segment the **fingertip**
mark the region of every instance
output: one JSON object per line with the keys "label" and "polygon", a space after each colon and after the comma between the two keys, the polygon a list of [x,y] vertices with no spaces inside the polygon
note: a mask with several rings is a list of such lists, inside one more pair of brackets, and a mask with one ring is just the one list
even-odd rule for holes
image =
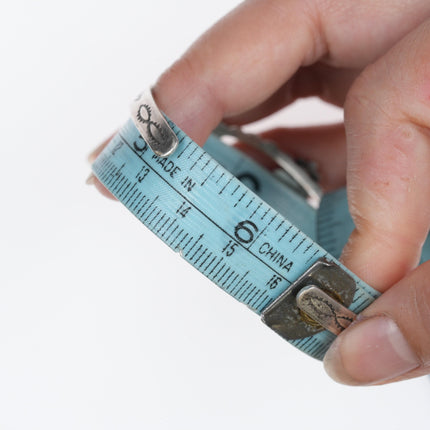
{"label": "fingertip", "polygon": [[394,321],[384,316],[375,316],[375,317],[359,321],[343,332],[334,342],[324,358],[324,367],[329,376],[337,382],[348,385],[373,385],[387,382],[406,374],[420,366],[420,362],[417,356]]}
{"label": "fingertip", "polygon": [[90,174],[87,178],[85,182],[88,185],[94,185],[94,183],[96,179],[95,175],[92,173],[90,173]]}
{"label": "fingertip", "polygon": [[115,136],[116,132],[114,132],[100,144],[92,151],[91,151],[89,155],[88,153],[87,160],[91,165],[93,163],[98,156],[112,139]]}
{"label": "fingertip", "polygon": [[88,185],[92,185],[104,196],[112,200],[117,200],[104,186],[92,172],[88,177],[85,182]]}
{"label": "fingertip", "polygon": [[152,89],[153,97],[161,111],[167,115],[174,123],[197,143],[201,146],[205,143],[209,135],[222,119],[223,115],[223,109],[210,87],[203,79],[194,72],[189,60],[184,58],[179,60],[170,68],[164,73],[160,77],[155,85]]}

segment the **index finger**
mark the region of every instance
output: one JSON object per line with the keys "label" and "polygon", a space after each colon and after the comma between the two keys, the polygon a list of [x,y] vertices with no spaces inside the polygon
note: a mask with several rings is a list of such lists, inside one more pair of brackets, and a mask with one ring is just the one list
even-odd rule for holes
{"label": "index finger", "polygon": [[[405,8],[403,0],[385,0],[378,2],[371,1],[349,2],[339,9],[337,0],[250,0],[243,3],[215,25],[194,44],[159,80],[154,89],[154,96],[160,108],[181,128],[196,141],[201,144],[205,141],[210,132],[223,117],[237,115],[262,103],[294,75],[300,67],[312,64],[321,59],[335,66],[360,68],[376,58],[411,28],[421,21],[430,8],[427,0],[416,0],[414,8]],[[351,19],[359,23],[351,32]],[[386,15],[384,8],[393,12]],[[295,91],[287,86],[284,91]]]}
{"label": "index finger", "polygon": [[[239,113],[259,104],[291,77],[301,64],[313,62],[325,52],[323,44],[317,42],[315,28],[318,28],[316,12],[306,6],[307,2],[299,1],[279,1],[255,0],[243,3],[215,25],[206,33],[166,72],[162,75],[153,90],[154,97],[162,110],[195,141],[203,143],[211,131],[223,117]],[[291,39],[295,43],[283,43]]]}

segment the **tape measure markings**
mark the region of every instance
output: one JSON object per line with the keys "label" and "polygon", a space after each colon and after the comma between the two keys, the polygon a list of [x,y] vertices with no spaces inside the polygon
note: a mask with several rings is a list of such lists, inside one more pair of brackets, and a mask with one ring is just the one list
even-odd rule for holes
{"label": "tape measure markings", "polygon": [[[273,208],[231,174],[230,170],[263,194],[273,189],[284,196],[285,188],[266,171],[236,151],[210,139],[205,147],[207,153],[168,120],[170,126],[178,137],[179,145],[175,152],[167,158],[160,158],[152,153],[130,119],[93,164],[94,173],[109,190],[140,220],[168,245],[224,290],[259,314],[296,280],[304,271],[320,258],[333,259],[328,253],[287,220],[279,210]],[[316,358],[321,358],[334,337],[331,333],[324,331],[307,338],[290,342]],[[273,207],[282,206],[286,200],[290,209],[294,208],[296,219],[306,225],[316,218],[315,212],[294,195],[286,193],[284,199],[267,196]],[[378,294],[356,278],[358,288],[351,307],[356,312],[372,302]],[[224,169],[223,164],[229,164],[229,169]],[[311,235],[316,232],[310,228]]]}
{"label": "tape measure markings", "polygon": [[[121,171],[125,164],[116,169],[112,162],[104,176],[100,176],[100,180],[120,199],[123,197],[118,186],[123,180],[127,180]],[[142,219],[148,211],[159,197],[158,194],[140,216],[140,212],[150,200],[148,198],[142,206],[141,203],[146,197],[144,194],[136,204],[133,204],[139,196],[137,196],[134,202],[130,206],[125,202],[127,207],[153,231],[156,227],[151,225],[161,212],[161,208],[152,220],[148,221],[152,213],[159,207],[155,206],[145,219]],[[235,284],[235,282],[239,274],[227,285],[225,285],[235,272],[231,267],[228,267],[222,277],[224,277],[228,270],[233,270],[222,286],[240,301],[244,293],[238,295],[247,284],[250,281],[245,279],[249,272],[248,270]],[[223,258],[219,259],[217,263],[213,265],[217,257],[215,255],[212,259],[202,271],[210,279],[215,281],[219,273],[219,270],[213,277],[212,274],[216,268],[223,260]],[[181,237],[184,232],[182,228],[169,244],[171,248],[179,247],[189,234],[187,232]],[[252,307],[258,305],[258,301],[262,298],[264,291],[257,290],[247,304]],[[131,146],[123,136],[120,136],[122,140],[138,157],[142,159]],[[265,297],[261,304],[263,308],[267,306],[271,300],[271,297]],[[210,252],[198,267],[201,268],[213,254]],[[197,242],[185,252],[182,256],[187,257],[197,243]],[[161,238],[167,233],[174,223],[173,221],[168,228],[161,234]],[[197,259],[194,264],[209,250],[205,248]],[[193,238],[192,236],[187,243],[182,248],[182,252],[186,249]],[[246,302],[250,294],[255,290],[256,285],[243,300]],[[156,171],[143,160],[152,171],[158,175],[164,180]],[[191,263],[197,252],[197,250],[189,260]],[[233,238],[220,227],[216,226],[231,238]],[[192,203],[175,189],[179,194],[191,204]],[[259,292],[261,293],[253,303],[253,300]],[[205,235],[201,234],[198,240],[202,239]],[[212,265],[213,266],[210,272],[206,273]],[[104,169],[103,164],[99,168]],[[262,264],[267,264],[261,260]],[[239,290],[235,291],[238,286]],[[169,186],[171,185],[165,181]],[[172,234],[177,230],[175,229]],[[229,289],[233,286],[232,290]],[[207,216],[204,213],[202,215]]]}
{"label": "tape measure markings", "polygon": [[[232,240],[237,240],[219,225],[194,203],[189,200],[189,199],[170,183],[142,158],[128,142],[120,132],[119,136],[124,144],[128,146],[130,149],[137,156],[156,174],[157,174],[162,181],[180,195],[180,197],[190,204],[197,210],[210,222],[214,225]],[[252,242],[247,248],[240,241],[236,242],[243,248],[247,250],[257,259],[260,261],[273,271],[291,284],[292,282],[287,277],[271,267],[258,256],[250,250],[251,247],[272,222],[270,222]],[[218,194],[221,195],[233,179],[232,175]],[[263,205],[261,201],[249,219],[251,219]],[[298,229],[289,241],[290,243],[299,235],[300,231]],[[112,192],[117,193],[116,185],[108,182],[109,187],[114,187]],[[291,228],[293,226],[289,226],[286,231],[286,233],[278,240],[280,241]],[[188,156],[188,160],[196,151],[196,147],[193,152]],[[126,180],[125,176],[118,174],[125,180]],[[147,225],[152,229],[151,222]],[[130,210],[135,212],[136,208],[133,210],[130,206]],[[182,243],[183,239],[180,243],[175,246],[179,246]],[[267,208],[267,212],[269,212],[271,208]],[[147,219],[142,221],[146,224]],[[318,251],[316,249],[314,256]],[[118,196],[121,200],[121,195]],[[174,241],[170,246],[173,246]],[[160,198],[158,195],[156,199]],[[120,170],[125,166],[123,165]],[[308,259],[309,261],[313,256]],[[274,218],[276,218],[276,213]]]}
{"label": "tape measure markings", "polygon": [[[276,268],[272,267],[252,250],[253,246],[277,217],[276,213],[269,222],[261,229],[261,233],[257,236],[246,247],[242,242],[238,241],[236,237],[229,233],[204,212],[192,201],[175,187],[163,178],[164,177],[140,155],[120,132],[119,136],[122,142],[153,172],[168,186],[172,188],[183,200],[199,211],[201,215],[227,236],[229,240],[233,241],[248,252],[259,261],[283,280],[288,282],[285,288],[292,282],[286,275]],[[121,172],[125,165],[124,162],[115,172],[110,168],[107,172],[106,176],[100,178],[111,190],[119,199],[123,198],[120,187],[127,179]],[[251,281],[246,279],[249,272],[246,272],[233,289],[228,291],[239,300],[244,302],[251,307],[258,306],[267,306],[270,302],[269,296],[259,303],[246,300],[249,296],[244,297],[240,294],[244,287],[248,284],[248,289],[252,290],[255,286]],[[126,204],[135,214],[140,219],[152,230],[154,230],[153,222],[156,220],[158,215],[162,213],[162,208],[150,221],[149,217],[158,209],[158,206],[153,207],[155,202],[161,196],[157,195],[153,201],[145,210],[141,215],[140,212],[144,207],[132,206]],[[184,240],[191,233],[185,232],[183,228],[169,244],[173,248],[183,247],[182,252],[185,258],[188,256],[187,252],[187,246],[190,242],[183,245]],[[223,170],[215,182],[220,182],[221,178],[224,178],[225,182],[218,193],[220,196],[224,193],[233,180],[233,176]],[[208,278],[213,280],[213,270],[220,264],[221,260],[216,261],[216,255],[212,259],[202,271]],[[248,219],[254,218],[264,205],[264,202],[259,202]],[[279,242],[284,239],[291,230],[292,226],[288,225],[283,233],[279,238]],[[300,232],[297,229],[288,240],[290,244],[299,236]],[[266,207],[264,212],[260,220],[264,219],[270,211],[271,207]],[[190,160],[196,152],[198,148],[194,148],[186,158]],[[310,261],[318,254],[319,250],[315,251],[306,261]],[[210,253],[203,262],[200,267],[208,260],[211,255]],[[211,176],[209,173],[202,182],[207,181]],[[301,245],[306,239],[304,236],[298,244]],[[252,196],[250,203],[255,201],[255,196]],[[225,289],[229,289],[232,285],[226,285]],[[196,159],[192,164],[194,167],[197,163]],[[293,252],[297,251],[298,245],[293,250]],[[148,212],[152,207],[152,212]],[[261,289],[256,291],[261,293]],[[324,257],[325,254],[319,255]],[[233,270],[230,266],[229,270]],[[185,139],[181,142],[182,145]],[[129,183],[128,187],[132,186]],[[144,218],[147,213],[149,214]]]}

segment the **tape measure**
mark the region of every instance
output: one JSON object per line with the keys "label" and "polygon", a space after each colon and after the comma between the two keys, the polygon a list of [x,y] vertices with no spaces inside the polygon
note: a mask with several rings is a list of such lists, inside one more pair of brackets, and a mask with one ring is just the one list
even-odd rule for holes
{"label": "tape measure", "polygon": [[109,191],[120,201],[146,226],[183,258],[226,292],[258,314],[268,326],[301,350],[321,360],[336,335],[354,319],[354,315],[362,310],[378,297],[379,293],[367,285],[336,260],[354,226],[347,210],[345,189],[323,196],[318,209],[318,190],[310,184],[309,176],[299,168],[289,165],[288,157],[277,153],[275,148],[262,144],[286,170],[270,172],[236,149],[223,143],[220,139],[230,130],[222,128],[212,134],[202,149],[159,111],[151,95],[148,91],[140,96],[132,103],[132,118],[126,123],[94,162],[93,172]]}

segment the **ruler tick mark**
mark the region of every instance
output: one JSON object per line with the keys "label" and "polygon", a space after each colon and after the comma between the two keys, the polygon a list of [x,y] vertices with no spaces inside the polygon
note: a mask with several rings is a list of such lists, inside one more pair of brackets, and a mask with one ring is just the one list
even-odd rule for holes
{"label": "ruler tick mark", "polygon": [[263,296],[265,294],[265,290],[264,289],[262,290],[258,290],[260,293],[251,304],[251,300],[250,303],[253,308],[254,308],[258,302]]}
{"label": "ruler tick mark", "polygon": [[298,235],[299,234],[299,230],[298,229],[294,235],[293,235],[289,241],[290,244]]}
{"label": "ruler tick mark", "polygon": [[215,165],[214,167],[206,177],[201,184],[202,187],[206,182],[212,175],[218,167],[218,165]]}
{"label": "ruler tick mark", "polygon": [[[250,289],[253,284],[251,282],[247,289],[243,289],[249,281],[247,280],[246,280],[239,290],[236,293],[237,299],[240,301],[242,301],[242,296]],[[239,295],[241,296],[237,296],[241,291],[243,292]],[[256,288],[256,286],[253,287]]]}
{"label": "ruler tick mark", "polygon": [[[162,215],[154,226],[153,229],[154,230],[156,229],[159,223],[163,220],[166,215],[166,213],[162,213]],[[158,235],[158,230],[157,233]],[[158,214],[157,215],[158,217]]]}
{"label": "ruler tick mark", "polygon": [[[252,301],[259,292],[262,291],[255,286],[253,290],[250,291],[248,295],[244,298],[244,302],[248,303],[252,302]],[[257,289],[254,293],[253,292],[256,288]],[[250,297],[250,296],[252,293],[254,294]]]}
{"label": "ruler tick mark", "polygon": [[[174,229],[166,239],[166,242],[168,242],[170,238],[175,232],[179,227],[179,225],[176,225],[175,229]],[[176,221],[175,219],[174,222]],[[169,228],[171,228],[170,226]],[[173,223],[172,224],[173,226]]]}
{"label": "ruler tick mark", "polygon": [[[177,159],[181,158],[181,157],[184,153],[188,147],[189,146],[185,146],[182,150],[177,157]],[[185,136],[184,136],[179,140],[179,144],[181,144],[185,138]]]}
{"label": "ruler tick mark", "polygon": [[[185,255],[186,256],[193,250],[198,243],[204,236],[202,233],[196,240],[195,242],[189,249]],[[188,244],[184,247],[184,249],[186,248]],[[200,249],[202,245],[201,244],[199,249]],[[194,257],[195,253],[193,256]]]}
{"label": "ruler tick mark", "polygon": [[275,214],[266,226],[265,226],[252,242],[249,246],[249,248],[253,246],[251,245],[254,245],[260,237],[261,236],[262,236],[267,229],[272,223],[276,217],[276,215]]}
{"label": "ruler tick mark", "polygon": [[177,240],[182,233],[183,233],[184,229],[181,229],[175,237],[175,238],[171,243],[171,247],[176,251],[177,251],[176,248],[177,247],[173,247],[173,243]]}
{"label": "ruler tick mark", "polygon": [[[160,209],[153,218],[149,223],[148,221],[148,226],[151,226],[152,222],[155,220],[162,210]],[[152,214],[153,213],[158,209],[158,206],[155,206],[153,210],[151,212],[147,217],[144,222],[146,222]]]}
{"label": "ruler tick mark", "polygon": [[246,206],[247,209],[252,203],[255,199],[254,196],[248,203]]}
{"label": "ruler tick mark", "polygon": [[181,240],[177,245],[176,247],[180,249],[178,250],[182,250],[182,248],[180,246],[184,240],[188,237],[189,233],[187,231]]}
{"label": "ruler tick mark", "polygon": [[[147,198],[144,204],[142,204],[142,202],[146,197],[146,195],[141,196],[141,192],[139,192],[139,193],[134,200],[132,205],[130,205],[130,210],[137,216],[139,216],[140,211],[143,209],[150,200],[150,197]],[[139,209],[140,204],[141,206]]]}
{"label": "ruler tick mark", "polygon": [[279,243],[288,233],[291,230],[292,226],[291,224],[289,227],[288,225],[288,227],[283,234],[278,240]]}
{"label": "ruler tick mark", "polygon": [[[191,262],[194,258],[196,256],[203,246],[203,244],[200,244],[198,248],[190,258],[190,260]],[[195,262],[196,263],[198,260]]]}
{"label": "ruler tick mark", "polygon": [[239,300],[241,299],[237,296],[246,285],[248,284],[249,280],[245,280],[238,290],[236,291],[232,290],[231,293],[237,300]]}
{"label": "ruler tick mark", "polygon": [[269,212],[270,210],[270,208],[268,208],[265,212],[260,219],[263,220]]}
{"label": "ruler tick mark", "polygon": [[303,254],[307,253],[312,247],[313,246],[313,242],[311,242],[306,248]]}
{"label": "ruler tick mark", "polygon": [[238,207],[236,206],[240,203],[247,193],[246,190],[241,196],[238,201],[234,204],[234,207]]}
{"label": "ruler tick mark", "polygon": [[205,169],[211,161],[211,158],[208,158],[207,162],[205,163],[201,169],[201,171],[204,171]]}
{"label": "ruler tick mark", "polygon": [[303,244],[306,239],[305,236],[294,249],[293,252],[293,253]]}
{"label": "ruler tick mark", "polygon": [[193,148],[195,149],[188,155],[187,159],[190,159],[194,154],[197,150],[197,148]]}
{"label": "ruler tick mark", "polygon": [[209,277],[223,260],[224,260],[222,256],[219,261],[217,263],[211,270],[208,275]]}
{"label": "ruler tick mark", "polygon": [[190,170],[194,170],[193,169],[203,157],[204,155],[204,153],[202,153],[193,164],[190,168],[189,170],[192,171]]}
{"label": "ruler tick mark", "polygon": [[199,266],[200,269],[206,262],[210,257],[211,255],[212,257],[212,252],[210,252],[202,262]]}
{"label": "ruler tick mark", "polygon": [[[129,207],[131,211],[133,207],[137,200],[142,194],[142,193],[140,190],[137,195],[133,201],[130,205]],[[136,191],[137,193],[137,188]]]}
{"label": "ruler tick mark", "polygon": [[126,185],[119,194],[119,198],[122,202],[124,199],[124,194],[128,189],[131,186],[131,182],[127,181],[126,181],[125,185]]}
{"label": "ruler tick mark", "polygon": [[[158,229],[156,234],[158,235],[160,232],[165,226],[171,218],[169,217],[168,217],[160,228]],[[166,232],[165,232],[160,236],[163,237]]]}
{"label": "ruler tick mark", "polygon": [[214,282],[215,280],[219,274],[224,268],[226,265],[226,264],[225,262],[222,266],[217,272],[214,276],[213,279]]}
{"label": "ruler tick mark", "polygon": [[142,202],[145,198],[147,196],[143,195],[136,203],[134,210],[136,216],[138,216],[146,204],[148,203],[149,199],[149,197],[143,205]]}
{"label": "ruler tick mark", "polygon": [[221,178],[225,176],[225,174],[223,171],[222,173],[219,177],[215,183],[215,184],[219,184],[218,183],[221,179]]}
{"label": "ruler tick mark", "polygon": [[124,182],[127,179],[121,174],[118,178],[118,179],[113,189],[113,193],[117,196],[118,196],[119,192],[122,187]]}
{"label": "ruler tick mark", "polygon": [[229,265],[224,272],[219,279],[218,278],[217,284],[220,285],[221,281],[224,277],[231,269],[231,268]]}
{"label": "ruler tick mark", "polygon": [[269,305],[270,304],[272,303],[274,299],[267,295],[266,295],[262,302],[258,307],[258,308],[262,310],[266,309]]}
{"label": "ruler tick mark", "polygon": [[203,256],[208,250],[208,248],[205,248],[197,259],[194,263],[195,266],[197,263]]}
{"label": "ruler tick mark", "polygon": [[[153,205],[155,201],[155,199],[145,210],[142,214],[140,218],[141,220]],[[146,221],[156,209],[157,207],[156,205],[153,209],[148,215],[143,222],[147,222]]]}
{"label": "ruler tick mark", "polygon": [[[232,281],[225,287],[225,290],[228,291],[229,289],[233,284],[236,280],[238,278],[239,274],[236,274],[236,275]],[[223,288],[228,281],[236,272],[234,270],[229,276],[225,282],[224,281]]]}
{"label": "ruler tick mark", "polygon": [[[256,300],[254,305],[253,305],[256,310],[260,310],[260,311],[266,307],[265,304],[264,306],[265,301],[269,299],[269,295],[267,293],[260,298]],[[266,291],[263,291],[263,295],[264,293]]]}
{"label": "ruler tick mark", "polygon": [[[129,202],[136,192],[137,192],[136,183],[129,189],[129,190],[127,194],[125,195],[124,199],[125,203],[124,203],[127,207]],[[126,199],[128,200],[125,200]]]}
{"label": "ruler tick mark", "polygon": [[310,256],[306,262],[306,264],[310,262],[316,255],[319,251],[317,248],[311,256]]}
{"label": "ruler tick mark", "polygon": [[228,185],[232,182],[233,178],[234,177],[230,177],[230,179],[228,181],[221,190],[220,190],[218,194],[221,195]]}
{"label": "ruler tick mark", "polygon": [[232,197],[237,191],[240,187],[240,185],[237,185],[237,186],[231,194]]}
{"label": "ruler tick mark", "polygon": [[210,267],[217,257],[216,255],[215,255],[208,265],[206,267],[204,270],[206,272],[208,269]]}
{"label": "ruler tick mark", "polygon": [[239,284],[240,284],[249,273],[249,271],[248,271],[246,272],[245,272],[241,278],[239,280],[231,292],[232,294],[234,290]]}
{"label": "ruler tick mark", "polygon": [[[193,237],[191,237],[188,242],[184,245],[183,250],[185,250],[191,241],[192,241]],[[185,253],[187,254],[184,254],[185,257],[188,253]]]}
{"label": "ruler tick mark", "polygon": [[254,218],[253,217],[263,204],[264,203],[260,202],[256,209],[254,211],[249,218],[250,219]]}

